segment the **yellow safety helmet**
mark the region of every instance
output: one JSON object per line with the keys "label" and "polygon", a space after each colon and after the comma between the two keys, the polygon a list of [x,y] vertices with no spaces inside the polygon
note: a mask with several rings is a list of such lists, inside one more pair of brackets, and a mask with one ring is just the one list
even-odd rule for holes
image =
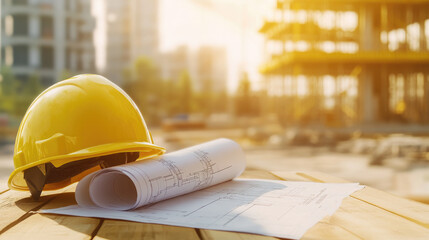
{"label": "yellow safety helmet", "polygon": [[29,107],[21,123],[17,134],[13,156],[15,169],[9,177],[8,184],[11,189],[22,190],[29,190],[36,201],[43,190],[53,190],[61,188],[78,181],[86,175],[101,168],[112,166],[132,161],[153,157],[164,153],[165,149],[154,144],[150,133],[138,108],[129,96],[119,87],[105,78],[98,75],[87,74],[79,75],[57,83],[47,89],[38,96]]}

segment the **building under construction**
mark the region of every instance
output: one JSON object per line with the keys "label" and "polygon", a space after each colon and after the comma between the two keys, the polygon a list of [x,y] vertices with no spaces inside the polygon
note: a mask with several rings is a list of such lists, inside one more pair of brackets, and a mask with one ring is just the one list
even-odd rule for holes
{"label": "building under construction", "polygon": [[264,34],[266,41],[265,45],[266,59],[260,70],[264,77],[264,84],[267,96],[265,104],[271,106],[266,110],[277,114],[283,123],[300,125],[318,123],[328,126],[347,126],[359,124],[384,123],[395,122],[415,124],[429,124],[429,0],[277,0],[276,7],[260,29],[260,33]]}

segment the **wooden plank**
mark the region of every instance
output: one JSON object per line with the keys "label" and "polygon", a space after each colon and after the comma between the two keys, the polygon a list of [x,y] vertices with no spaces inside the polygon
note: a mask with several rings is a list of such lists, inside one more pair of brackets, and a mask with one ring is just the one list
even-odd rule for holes
{"label": "wooden plank", "polygon": [[247,170],[243,172],[243,174],[239,177],[242,178],[251,178],[264,179],[275,180],[279,180],[282,179],[273,174],[267,171],[263,170]]}
{"label": "wooden plank", "polygon": [[5,192],[9,190],[7,183],[7,181],[0,181],[0,194]]}
{"label": "wooden plank", "polygon": [[340,226],[335,225],[329,222],[329,217],[326,217],[307,231],[303,236],[301,239],[305,240],[328,239],[338,239],[357,240],[361,240],[362,238],[358,236],[344,228]]}
{"label": "wooden plank", "polygon": [[[423,226],[429,229],[429,205],[410,200],[403,198],[398,197],[392,194],[379,190],[372,188],[367,186],[363,189],[352,194],[351,196],[355,198],[373,205],[398,215]],[[308,172],[304,173],[296,173],[301,176],[306,177],[312,180],[322,182],[337,182],[335,183],[347,182],[346,180],[322,173],[318,172]],[[273,174],[281,177],[282,173],[281,172],[277,172]]]}
{"label": "wooden plank", "polygon": [[308,178],[297,174],[297,172],[293,172],[279,171],[272,171],[274,172],[270,172],[274,175],[279,179],[283,180],[292,181],[303,181],[305,182],[312,181],[312,180]]}
{"label": "wooden plank", "polygon": [[201,232],[201,239],[208,240],[228,239],[229,240],[272,240],[279,239],[273,237],[257,235],[253,234],[240,233],[234,232],[219,231],[209,230],[200,230]]}
{"label": "wooden plank", "polygon": [[393,195],[370,187],[366,187],[366,188],[353,194],[352,193],[352,197],[359,199],[398,215],[423,226],[429,229],[429,205],[410,200],[403,198],[398,197]]}
{"label": "wooden plank", "polygon": [[247,170],[242,173],[239,177],[240,178],[246,178],[261,179],[265,179],[278,180],[282,179],[269,172],[264,170],[259,170],[253,169],[251,170]]}
{"label": "wooden plank", "polygon": [[59,239],[63,240],[68,239],[91,239],[91,234],[97,226],[100,220],[90,218],[86,218],[55,215],[47,215],[33,214],[33,215],[7,231],[0,236],[0,239]]}
{"label": "wooden plank", "polygon": [[309,179],[314,182],[323,182],[342,183],[349,183],[350,181],[330,175],[319,172],[311,171],[308,171],[304,172],[297,172],[296,174]]}
{"label": "wooden plank", "polygon": [[[76,217],[48,214],[41,214],[31,213],[29,217],[21,221],[0,235],[0,239],[45,239],[48,237],[51,239],[91,239],[93,234],[101,223],[101,220],[93,218]],[[67,192],[54,195],[50,195],[53,199],[42,206],[42,209],[56,208],[76,204],[74,197],[74,188],[70,188]]]}
{"label": "wooden plank", "polygon": [[[43,192],[41,197],[39,201],[33,201],[30,197],[30,193],[28,192],[10,190],[0,194],[0,215],[8,217],[0,217],[0,233],[4,231],[12,225],[16,221],[23,218],[28,217],[27,213],[32,210],[34,211],[38,209],[49,201],[53,199],[54,195],[52,195],[52,192]],[[64,191],[63,189],[58,191]]]}
{"label": "wooden plank", "polygon": [[428,239],[429,233],[429,229],[415,223],[392,213],[388,212],[383,209],[354,198],[346,198],[339,209],[329,218],[329,223],[346,229],[355,235],[365,239]]}
{"label": "wooden plank", "polygon": [[196,231],[192,228],[188,228],[171,226],[155,224],[149,224],[133,222],[122,221],[116,220],[104,220],[104,222],[94,238],[95,240],[108,239],[151,239],[200,239]]}

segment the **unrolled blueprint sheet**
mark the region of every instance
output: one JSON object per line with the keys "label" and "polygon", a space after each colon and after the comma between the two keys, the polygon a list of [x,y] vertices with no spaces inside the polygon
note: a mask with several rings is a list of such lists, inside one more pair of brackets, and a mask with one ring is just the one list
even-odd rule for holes
{"label": "unrolled blueprint sheet", "polygon": [[311,227],[325,216],[333,213],[340,205],[344,197],[361,188],[358,184],[336,184],[257,180],[231,180],[241,174],[245,168],[245,156],[239,145],[232,140],[219,139],[174,152],[151,160],[132,163],[101,170],[87,176],[78,183],[75,196],[78,205],[41,211],[45,213],[52,213],[81,216],[117,219],[198,228],[247,232],[286,238],[299,238]]}
{"label": "unrolled blueprint sheet", "polygon": [[80,216],[119,219],[148,223],[153,223],[198,228],[253,233],[277,237],[298,239],[310,228],[325,216],[333,214],[340,205],[344,197],[364,187],[354,183],[342,183],[338,184],[330,183],[297,182],[260,180],[233,180],[207,188],[129,211],[122,211],[92,207],[82,207],[77,205],[56,209],[45,210],[41,212]]}

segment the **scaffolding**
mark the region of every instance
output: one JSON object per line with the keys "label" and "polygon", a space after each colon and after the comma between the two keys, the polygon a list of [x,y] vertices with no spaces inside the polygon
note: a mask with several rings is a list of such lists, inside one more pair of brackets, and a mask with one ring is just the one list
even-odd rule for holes
{"label": "scaffolding", "polygon": [[264,76],[264,82],[267,98],[264,103],[267,110],[277,114],[282,123],[302,125],[318,123],[327,126],[346,126],[365,123],[381,123],[394,122],[424,124],[429,124],[429,0],[277,0],[275,9],[259,30],[264,36],[266,57],[264,64],[260,66],[260,71]]}

